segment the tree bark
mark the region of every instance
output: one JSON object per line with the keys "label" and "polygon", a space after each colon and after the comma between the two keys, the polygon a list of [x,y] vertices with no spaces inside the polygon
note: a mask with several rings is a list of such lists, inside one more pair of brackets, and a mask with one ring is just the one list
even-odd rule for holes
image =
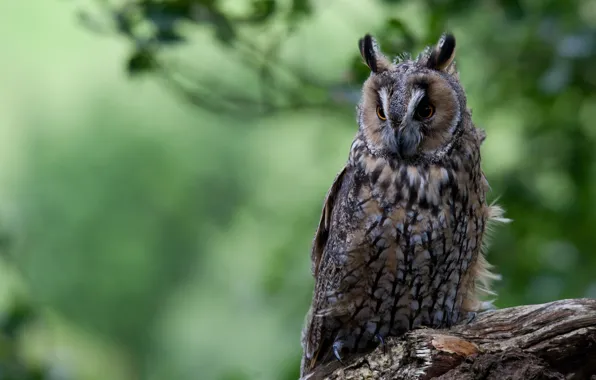
{"label": "tree bark", "polygon": [[399,338],[388,338],[383,346],[368,354],[343,362],[343,367],[336,362],[317,370],[308,380],[324,379],[329,380],[383,379],[390,380],[427,380],[431,379],[448,380],[560,380],[596,380],[596,299],[571,299],[536,305],[522,306],[485,312],[478,315],[472,322],[441,330],[427,329],[416,329]]}

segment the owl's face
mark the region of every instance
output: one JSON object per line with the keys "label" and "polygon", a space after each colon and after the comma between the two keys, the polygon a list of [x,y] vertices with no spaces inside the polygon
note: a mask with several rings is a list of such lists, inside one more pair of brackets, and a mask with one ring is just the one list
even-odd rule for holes
{"label": "owl's face", "polygon": [[371,70],[371,75],[364,84],[362,98],[359,108],[359,123],[370,148],[380,154],[391,155],[405,161],[412,161],[424,158],[431,160],[442,157],[449,151],[461,128],[462,115],[465,111],[465,97],[457,77],[453,62],[455,47],[455,39],[450,35],[444,36],[432,51],[422,55],[416,60],[409,60],[393,63],[383,56],[373,38],[367,34],[360,42],[360,49],[363,57]]}

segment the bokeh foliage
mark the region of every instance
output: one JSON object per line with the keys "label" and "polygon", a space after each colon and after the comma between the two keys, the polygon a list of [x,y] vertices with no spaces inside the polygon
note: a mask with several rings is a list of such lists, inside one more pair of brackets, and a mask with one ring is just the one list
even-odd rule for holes
{"label": "bokeh foliage", "polygon": [[[3,276],[0,309],[0,379],[296,379],[298,370],[300,328],[312,293],[308,249],[327,187],[345,160],[355,130],[354,106],[359,96],[359,85],[368,73],[358,55],[356,40],[367,31],[376,35],[387,54],[417,53],[449,29],[458,39],[457,61],[476,123],[489,134],[483,148],[483,165],[493,190],[490,198],[498,200],[514,223],[495,229],[488,255],[504,278],[497,286],[500,307],[574,297],[596,297],[596,233],[596,124],[596,3],[591,0],[392,0],[379,1],[237,0],[92,0],[78,5],[45,5],[57,10],[47,16],[39,8],[20,6],[27,29],[41,28],[33,34],[28,63],[0,80],[3,99],[1,171]],[[51,45],[45,34],[68,42],[72,34],[84,36],[84,44]],[[73,25],[59,34],[50,21],[60,14]],[[14,34],[22,29],[1,24]],[[18,56],[20,45],[10,45]]]}

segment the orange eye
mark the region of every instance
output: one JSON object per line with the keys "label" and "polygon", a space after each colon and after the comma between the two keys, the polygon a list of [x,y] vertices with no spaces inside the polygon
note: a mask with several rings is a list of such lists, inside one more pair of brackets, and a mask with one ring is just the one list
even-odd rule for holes
{"label": "orange eye", "polygon": [[386,120],[386,117],[383,110],[380,106],[377,106],[376,110],[378,118],[384,121]]}
{"label": "orange eye", "polygon": [[434,112],[435,112],[435,108],[430,102],[428,98],[429,97],[424,96],[419,103],[416,109],[415,113],[415,117],[419,120],[424,119],[428,119],[433,116]]}

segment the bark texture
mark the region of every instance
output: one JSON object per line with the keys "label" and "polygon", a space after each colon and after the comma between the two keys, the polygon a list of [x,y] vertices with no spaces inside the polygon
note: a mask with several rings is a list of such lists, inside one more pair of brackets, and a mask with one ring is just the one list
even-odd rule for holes
{"label": "bark texture", "polygon": [[444,330],[422,329],[414,330],[400,338],[388,338],[385,345],[366,355],[345,360],[342,365],[336,362],[322,368],[306,378],[310,380],[324,379],[329,380],[383,379],[390,380],[427,380],[431,379],[448,380],[596,380],[596,299],[569,299],[544,304],[514,307],[481,313],[471,323],[459,325]]}

